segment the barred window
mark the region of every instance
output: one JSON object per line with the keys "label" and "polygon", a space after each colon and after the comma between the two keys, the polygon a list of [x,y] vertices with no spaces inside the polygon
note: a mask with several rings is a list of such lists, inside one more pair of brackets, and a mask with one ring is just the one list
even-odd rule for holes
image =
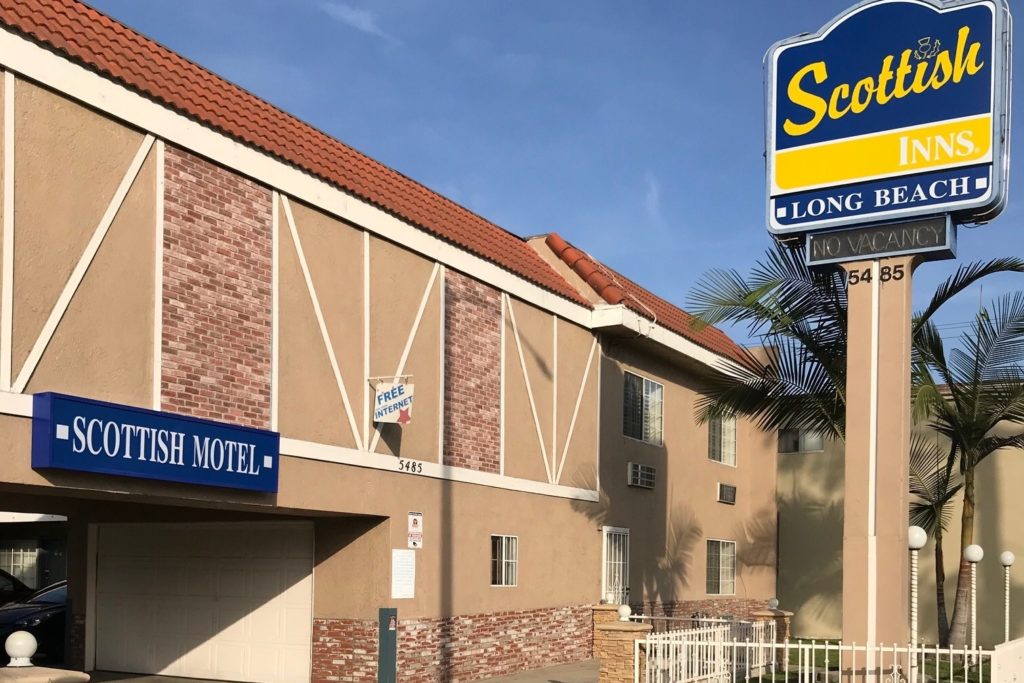
{"label": "barred window", "polygon": [[731,595],[735,593],[736,549],[736,543],[732,541],[716,540],[707,540],[707,570],[706,593],[716,595]]}
{"label": "barred window", "polygon": [[712,460],[732,466],[736,466],[736,422],[735,417],[714,418],[709,423],[709,444],[708,457]]}
{"label": "barred window", "polygon": [[518,538],[514,536],[491,535],[491,586],[517,586]]}
{"label": "barred window", "polygon": [[623,432],[626,436],[656,445],[662,445],[663,405],[663,386],[656,382],[628,372],[625,375],[623,403]]}

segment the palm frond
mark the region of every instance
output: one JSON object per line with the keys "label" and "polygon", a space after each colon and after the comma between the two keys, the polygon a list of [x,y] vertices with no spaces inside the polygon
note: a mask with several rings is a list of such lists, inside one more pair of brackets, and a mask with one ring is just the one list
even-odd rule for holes
{"label": "palm frond", "polygon": [[924,310],[916,314],[912,327],[912,331],[915,336],[918,328],[929,321],[936,312],[948,301],[980,280],[993,274],[1009,272],[1024,273],[1024,260],[1016,257],[1005,257],[982,262],[974,262],[960,266],[955,273],[941,284],[936,290],[931,300]]}

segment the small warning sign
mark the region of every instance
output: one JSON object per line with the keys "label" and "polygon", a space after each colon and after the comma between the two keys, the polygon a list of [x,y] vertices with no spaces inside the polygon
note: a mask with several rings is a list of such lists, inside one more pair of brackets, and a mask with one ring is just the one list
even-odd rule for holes
{"label": "small warning sign", "polygon": [[408,512],[408,548],[414,549],[418,549],[422,548],[423,540],[423,514],[420,512]]}

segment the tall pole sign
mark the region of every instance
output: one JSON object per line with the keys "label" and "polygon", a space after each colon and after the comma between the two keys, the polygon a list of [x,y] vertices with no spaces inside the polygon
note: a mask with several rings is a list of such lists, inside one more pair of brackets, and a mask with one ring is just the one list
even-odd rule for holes
{"label": "tall pole sign", "polygon": [[[988,222],[1000,213],[1006,202],[1010,124],[1009,101],[1012,22],[1006,0],[868,0],[846,10],[815,34],[782,40],[766,53],[766,94],[767,228],[778,239],[801,246],[811,267],[841,267],[845,271],[849,298],[843,573],[843,640],[875,644],[907,643],[909,635],[907,538],[910,407],[911,284],[913,267],[923,260],[955,256],[957,225]],[[868,655],[864,672],[873,678],[880,674]]]}

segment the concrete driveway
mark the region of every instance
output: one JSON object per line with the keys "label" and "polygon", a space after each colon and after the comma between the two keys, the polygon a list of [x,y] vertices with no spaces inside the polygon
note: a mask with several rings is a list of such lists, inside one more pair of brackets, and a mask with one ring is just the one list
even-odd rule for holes
{"label": "concrete driveway", "polygon": [[[583,662],[556,666],[533,670],[496,678],[489,679],[484,683],[598,683],[599,665],[597,659]],[[92,683],[225,683],[221,681],[211,681],[189,678],[165,677],[161,676],[102,672],[92,672]]]}

